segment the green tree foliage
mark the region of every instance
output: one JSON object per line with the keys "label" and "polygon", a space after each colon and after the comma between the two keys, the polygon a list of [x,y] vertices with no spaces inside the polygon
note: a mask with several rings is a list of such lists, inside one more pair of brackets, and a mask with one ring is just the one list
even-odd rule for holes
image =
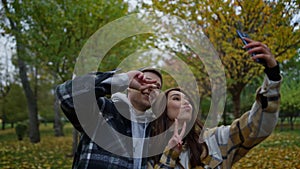
{"label": "green tree foliage", "polygon": [[289,82],[285,82],[282,86],[282,90],[281,91],[282,93],[280,117],[284,120],[287,118],[288,119],[292,129],[293,129],[293,122],[295,119],[295,118],[300,116],[300,101],[299,96],[300,92],[299,87],[300,89],[300,82],[295,80],[285,79],[286,80],[290,80]]}
{"label": "green tree foliage", "polygon": [[1,28],[5,30],[6,35],[10,36],[14,40],[16,48],[16,55],[15,53],[16,61],[16,65],[18,68],[19,74],[25,95],[28,108],[29,126],[29,136],[32,143],[36,143],[40,141],[40,136],[38,123],[38,119],[37,115],[38,115],[36,95],[30,84],[30,81],[28,73],[28,68],[35,68],[31,65],[25,65],[29,62],[30,55],[25,46],[29,42],[26,39],[26,33],[27,26],[24,22],[28,19],[25,11],[26,8],[23,9],[22,6],[23,3],[18,1],[8,2],[6,0],[2,0],[1,9],[1,13],[5,19],[0,20]]}
{"label": "green tree foliage", "polygon": [[28,119],[28,110],[25,108],[27,107],[26,100],[24,93],[21,86],[18,84],[12,84],[10,85],[11,89],[9,93],[6,98],[6,102],[5,104],[1,104],[1,110],[6,113],[6,122],[13,123],[14,123]]}
{"label": "green tree foliage", "polygon": [[81,49],[88,38],[103,25],[120,17],[125,15],[127,8],[120,0],[108,1],[98,1],[90,0],[85,2],[79,1],[24,1],[24,4],[27,9],[27,15],[31,17],[25,22],[29,25],[28,34],[28,38],[30,41],[30,46],[27,47],[38,57],[36,57],[45,70],[49,70],[53,74],[57,74],[60,82],[72,78],[72,74],[75,63]]}
{"label": "green tree foliage", "polygon": [[[92,0],[86,1],[70,1],[72,0],[62,1],[10,1],[2,0],[2,6],[6,7],[1,9],[2,15],[7,17],[1,21],[1,28],[4,29],[6,35],[12,35],[17,43],[17,64],[23,63],[20,66],[20,78],[30,81],[31,85],[24,85],[31,95],[28,105],[36,105],[31,107],[34,113],[29,116],[37,120],[37,108],[36,99],[39,91],[37,91],[40,78],[47,78],[55,84],[72,78],[72,74],[77,57],[82,47],[88,38],[99,28],[105,24],[126,14],[127,12],[127,6],[121,0],[107,1],[96,1]],[[34,131],[38,130],[37,123],[30,122],[30,125],[35,124],[35,130],[30,127],[30,132]],[[23,71],[28,67],[32,71]],[[35,142],[40,140],[37,138]]]}
{"label": "green tree foliage", "polygon": [[[102,26],[109,22],[114,20],[124,15],[127,11],[126,5],[119,0],[109,1],[98,1],[91,0],[87,1],[25,1],[27,11],[30,18],[26,23],[31,26],[28,30],[28,38],[32,44],[28,47],[30,51],[34,53],[36,57],[35,61],[39,63],[40,71],[40,75],[53,80],[54,85],[72,78],[74,68],[76,61],[81,49],[84,45],[88,38]],[[59,136],[63,135],[62,130],[61,117],[57,100],[53,99],[55,115],[54,116],[55,135]],[[52,109],[44,108],[40,112],[44,113]],[[47,117],[51,117],[51,115],[47,113]]]}
{"label": "green tree foliage", "polygon": [[5,128],[5,124],[7,120],[5,106],[4,106],[7,102],[7,98],[6,98],[10,90],[10,81],[12,80],[9,80],[8,68],[4,68],[6,67],[2,65],[4,64],[0,64],[0,104],[0,118],[2,121],[2,130],[6,129]]}
{"label": "green tree foliage", "polygon": [[54,107],[53,109],[54,93],[53,88],[51,83],[40,83],[39,86],[38,98],[39,114],[43,120],[47,121],[48,122],[54,122],[54,116],[55,114],[53,113]]}
{"label": "green tree foliage", "polygon": [[287,118],[291,126],[291,129],[294,129],[294,120],[298,117],[300,116],[300,100],[299,96],[300,92],[299,87],[300,89],[300,64],[299,53],[298,56],[296,56],[291,59],[283,64],[282,66],[284,69],[282,73],[284,75],[284,79],[281,90],[281,109],[280,114],[281,122],[283,122]]}

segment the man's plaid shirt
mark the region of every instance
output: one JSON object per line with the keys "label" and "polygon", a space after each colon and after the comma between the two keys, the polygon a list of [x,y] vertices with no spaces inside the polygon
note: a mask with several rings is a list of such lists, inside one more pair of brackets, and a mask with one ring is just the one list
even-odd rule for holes
{"label": "man's plaid shirt", "polygon": [[[110,72],[100,73],[100,72],[77,77],[62,84],[57,86],[56,90],[56,94],[60,102],[61,107],[64,113],[73,125],[81,134],[80,141],[74,159],[72,168],[75,169],[79,168],[84,169],[90,168],[94,169],[115,169],[126,168],[130,169],[133,168],[133,163],[134,159],[130,156],[126,157],[117,155],[107,151],[103,147],[99,146],[90,138],[91,134],[86,133],[85,127],[91,125],[96,132],[92,134],[96,134],[98,139],[100,138],[102,142],[106,142],[106,146],[111,150],[115,149],[117,151],[131,154],[134,147],[126,145],[124,147],[124,142],[123,138],[114,135],[109,137],[106,136],[114,132],[108,132],[112,128],[120,133],[129,137],[132,137],[131,121],[123,117],[118,111],[115,106],[115,104],[112,100],[103,96],[111,94],[111,90],[124,91],[128,86],[128,77],[121,74],[112,80],[112,77],[115,73],[115,71]],[[81,112],[85,116],[93,118],[91,119],[96,119],[97,124],[93,126],[93,124],[88,124],[88,121],[84,122],[79,120],[77,112],[75,111],[75,107],[80,109],[81,106],[84,107],[85,112]],[[95,92],[97,103],[96,105],[92,104],[89,99],[85,99],[85,95],[90,92]],[[129,108],[127,104],[123,103],[124,109],[121,111],[129,111]],[[75,106],[74,105],[76,98],[80,98],[80,103]],[[146,160],[143,159],[142,164],[142,168],[146,168]],[[105,127],[104,123],[110,124],[103,129]],[[91,85],[91,82],[95,82],[95,85]],[[113,140],[107,138],[114,138]]]}

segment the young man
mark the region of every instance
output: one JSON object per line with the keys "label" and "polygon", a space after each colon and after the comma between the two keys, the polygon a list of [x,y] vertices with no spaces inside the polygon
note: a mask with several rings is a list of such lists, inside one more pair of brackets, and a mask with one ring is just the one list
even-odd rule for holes
{"label": "young man", "polygon": [[[143,139],[149,136],[149,122],[153,115],[151,111],[145,112],[151,107],[150,98],[150,93],[155,89],[160,89],[162,85],[162,77],[159,71],[155,69],[147,68],[140,71],[130,71],[126,73],[116,74],[116,71],[101,73],[90,74],[77,77],[62,84],[57,87],[56,92],[62,109],[66,116],[77,130],[81,133],[81,137],[73,163],[73,169],[80,168],[91,168],[104,169],[108,168],[112,169],[127,168],[146,168],[146,159],[142,158],[142,154],[147,152],[147,146]],[[127,95],[118,92],[124,91],[128,87]],[[111,98],[105,96],[113,94]]]}

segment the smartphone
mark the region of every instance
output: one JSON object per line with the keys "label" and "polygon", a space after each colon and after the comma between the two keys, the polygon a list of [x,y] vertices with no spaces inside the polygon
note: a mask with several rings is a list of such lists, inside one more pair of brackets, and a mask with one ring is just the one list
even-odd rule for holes
{"label": "smartphone", "polygon": [[[250,38],[247,33],[241,32],[240,30],[236,30],[236,32],[238,36],[242,41],[244,45],[248,44],[248,42],[244,39],[243,38],[243,37]],[[261,64],[265,64],[265,61],[262,59],[257,58],[255,61]],[[255,56],[255,53],[252,53],[251,55],[252,57]],[[248,50],[250,49],[249,47]]]}

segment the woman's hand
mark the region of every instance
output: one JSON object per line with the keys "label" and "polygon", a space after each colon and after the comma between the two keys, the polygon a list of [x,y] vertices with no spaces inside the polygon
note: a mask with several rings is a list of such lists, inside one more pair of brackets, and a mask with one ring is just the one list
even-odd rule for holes
{"label": "woman's hand", "polygon": [[254,41],[254,40],[247,38],[243,38],[249,43],[243,47],[250,50],[248,50],[248,53],[251,54],[255,53],[255,55],[251,58],[254,60],[259,59],[257,58],[265,60],[266,64],[267,67],[272,68],[276,66],[277,64],[275,58],[271,52],[271,51],[268,47],[268,46],[258,41]]}
{"label": "woman's hand", "polygon": [[180,153],[182,150],[182,142],[183,144],[182,140],[185,133],[186,127],[186,122],[184,122],[181,130],[179,134],[178,124],[178,120],[176,119],[175,118],[175,123],[173,136],[172,137],[169,141],[167,147],[169,148],[167,149],[172,149],[177,152]]}

